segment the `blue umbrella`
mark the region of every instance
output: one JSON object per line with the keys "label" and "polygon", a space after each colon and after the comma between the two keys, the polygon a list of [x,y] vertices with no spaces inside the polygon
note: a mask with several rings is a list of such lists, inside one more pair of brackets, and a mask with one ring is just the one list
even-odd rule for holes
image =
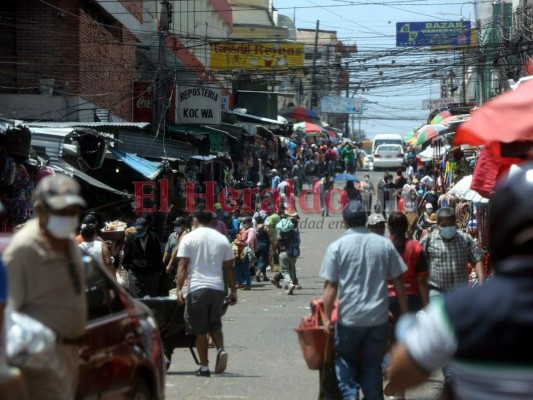
{"label": "blue umbrella", "polygon": [[359,178],[358,178],[354,175],[353,175],[346,173],[340,173],[342,174],[337,174],[334,179],[335,182],[344,181],[353,181],[357,183],[360,182]]}

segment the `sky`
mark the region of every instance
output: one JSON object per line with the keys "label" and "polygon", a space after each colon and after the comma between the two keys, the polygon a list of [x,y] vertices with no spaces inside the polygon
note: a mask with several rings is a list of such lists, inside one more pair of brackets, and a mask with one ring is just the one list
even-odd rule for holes
{"label": "sky", "polygon": [[397,133],[403,136],[426,123],[430,110],[423,108],[423,100],[440,98],[440,77],[453,73],[457,76],[461,74],[461,53],[457,51],[432,51],[426,47],[414,48],[396,47],[396,22],[459,21],[462,17],[466,20],[475,21],[473,2],[446,0],[288,0],[274,0],[274,6],[280,13],[295,19],[296,28],[316,28],[316,21],[320,20],[320,29],[337,31],[337,38],[348,44],[356,43],[359,51],[347,60],[350,73],[350,95],[361,96],[365,102],[364,110],[360,118],[355,118],[355,129],[361,128],[370,139],[377,133]]}

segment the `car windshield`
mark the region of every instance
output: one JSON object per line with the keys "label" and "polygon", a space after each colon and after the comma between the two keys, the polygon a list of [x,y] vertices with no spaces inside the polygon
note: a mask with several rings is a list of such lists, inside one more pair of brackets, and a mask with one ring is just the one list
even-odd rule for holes
{"label": "car windshield", "polygon": [[380,153],[391,152],[399,153],[403,152],[401,146],[395,145],[382,145],[377,148],[376,153]]}

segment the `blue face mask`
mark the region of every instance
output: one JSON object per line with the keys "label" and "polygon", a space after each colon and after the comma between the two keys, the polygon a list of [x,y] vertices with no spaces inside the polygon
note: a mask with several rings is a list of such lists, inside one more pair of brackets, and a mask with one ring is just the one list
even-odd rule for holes
{"label": "blue face mask", "polygon": [[144,231],[138,231],[138,235],[140,238],[144,238],[147,234],[147,232],[143,230]]}
{"label": "blue face mask", "polygon": [[451,226],[449,227],[441,227],[440,230],[441,236],[445,239],[449,240],[453,238],[456,234],[457,233],[457,229],[455,226]]}

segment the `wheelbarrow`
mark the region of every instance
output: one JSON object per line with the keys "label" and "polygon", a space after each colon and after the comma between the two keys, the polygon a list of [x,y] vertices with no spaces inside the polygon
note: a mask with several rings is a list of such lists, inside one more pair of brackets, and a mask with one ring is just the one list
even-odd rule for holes
{"label": "wheelbarrow", "polygon": [[165,360],[167,371],[170,366],[173,352],[177,348],[189,348],[192,356],[196,364],[199,365],[199,361],[195,350],[196,340],[196,336],[187,334],[185,328],[184,316],[185,304],[178,304],[176,298],[164,297],[155,297],[151,298],[143,298],[139,300],[151,309],[159,328],[164,348]]}

